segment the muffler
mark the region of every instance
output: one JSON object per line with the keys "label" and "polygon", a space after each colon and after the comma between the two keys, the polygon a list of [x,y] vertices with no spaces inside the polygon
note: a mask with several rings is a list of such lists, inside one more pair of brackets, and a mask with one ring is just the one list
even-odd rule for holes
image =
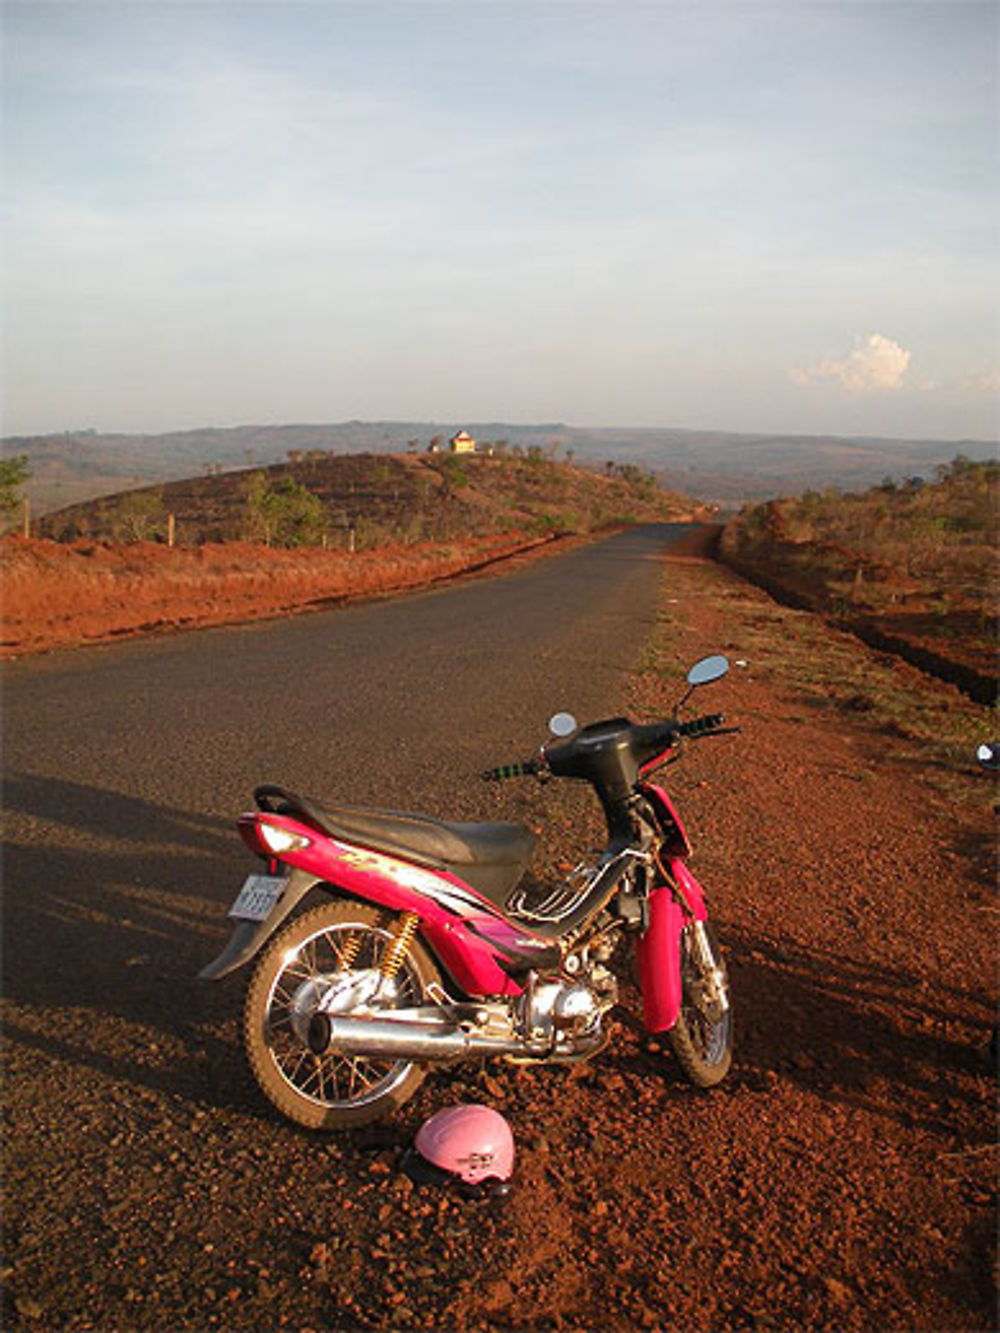
{"label": "muffler", "polygon": [[332,1049],[337,1054],[394,1060],[446,1061],[464,1058],[513,1054],[528,1055],[532,1053],[523,1043],[512,1037],[494,1036],[467,1030],[453,1023],[441,1022],[350,1017],[316,1012],[310,1021],[307,1035],[308,1045],[315,1055],[321,1055]]}

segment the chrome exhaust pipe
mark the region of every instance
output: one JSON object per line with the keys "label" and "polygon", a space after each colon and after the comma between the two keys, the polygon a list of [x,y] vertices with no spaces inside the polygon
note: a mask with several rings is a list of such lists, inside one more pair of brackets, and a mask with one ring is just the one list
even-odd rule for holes
{"label": "chrome exhaust pipe", "polygon": [[511,1054],[530,1055],[532,1050],[513,1037],[492,1036],[466,1030],[452,1023],[441,1022],[350,1017],[317,1012],[309,1022],[308,1045],[314,1054],[321,1055],[330,1050],[337,1054],[396,1060],[446,1061],[464,1058]]}

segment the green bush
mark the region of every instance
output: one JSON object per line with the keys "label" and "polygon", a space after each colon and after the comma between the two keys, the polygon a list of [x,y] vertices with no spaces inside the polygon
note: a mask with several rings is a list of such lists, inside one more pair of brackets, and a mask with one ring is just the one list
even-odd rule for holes
{"label": "green bush", "polygon": [[319,545],[328,529],[328,516],[322,501],[306,487],[288,476],[272,483],[262,471],[251,474],[246,483],[247,506],[250,535],[266,544],[285,547]]}

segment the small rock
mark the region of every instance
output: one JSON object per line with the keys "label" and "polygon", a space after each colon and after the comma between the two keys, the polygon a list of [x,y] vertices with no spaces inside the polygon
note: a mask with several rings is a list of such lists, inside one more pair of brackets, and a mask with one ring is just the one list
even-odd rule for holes
{"label": "small rock", "polygon": [[824,1285],[831,1299],[836,1303],[842,1305],[847,1303],[850,1297],[850,1292],[846,1285],[834,1278],[824,1276],[823,1281]]}

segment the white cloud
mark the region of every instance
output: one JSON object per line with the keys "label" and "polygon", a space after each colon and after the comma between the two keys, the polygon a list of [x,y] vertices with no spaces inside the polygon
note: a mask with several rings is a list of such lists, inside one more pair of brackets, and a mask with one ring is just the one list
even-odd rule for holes
{"label": "white cloud", "polygon": [[873,391],[899,389],[911,358],[911,353],[890,338],[874,332],[866,337],[859,335],[850,354],[842,360],[825,360],[817,366],[806,369],[796,369],[791,372],[791,378],[796,384],[807,385],[826,379],[836,380],[851,393],[861,394]]}

